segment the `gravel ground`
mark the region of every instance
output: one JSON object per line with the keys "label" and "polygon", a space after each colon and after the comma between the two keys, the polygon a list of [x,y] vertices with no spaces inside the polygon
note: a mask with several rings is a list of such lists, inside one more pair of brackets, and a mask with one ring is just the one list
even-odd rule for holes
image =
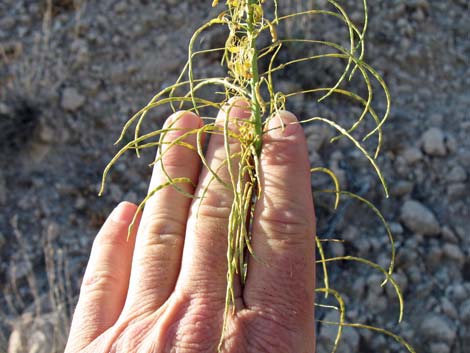
{"label": "gravel ground", "polygon": [[[67,333],[67,328],[93,238],[107,214],[120,200],[139,201],[145,194],[150,170],[146,166],[152,156],[124,158],[113,171],[104,198],[97,197],[102,170],[115,151],[113,144],[127,118],[146,103],[154,93],[174,80],[186,57],[186,46],[193,29],[214,13],[208,1],[166,1],[4,0],[0,3],[0,252],[0,352],[61,352]],[[470,184],[470,118],[470,43],[468,39],[470,4],[468,0],[369,0],[370,22],[366,59],[385,78],[394,102],[390,120],[384,129],[384,144],[379,163],[391,189],[391,198],[385,198],[375,175],[363,158],[346,143],[326,144],[332,132],[316,125],[306,127],[312,160],[335,170],[346,188],[370,199],[383,213],[395,234],[398,252],[396,278],[402,287],[406,303],[404,321],[397,326],[397,302],[392,290],[378,286],[382,279],[364,267],[344,263],[331,266],[332,276],[344,296],[349,309],[347,320],[385,327],[401,335],[420,352],[443,353],[464,353],[470,346]],[[385,265],[390,252],[385,231],[373,216],[356,217],[371,212],[354,202],[344,202],[336,214],[332,214],[329,205],[318,202],[319,233],[346,240],[327,249],[330,255],[350,254],[364,256]],[[364,330],[347,329],[338,352],[405,352],[394,340]],[[336,64],[321,63],[312,68],[286,72],[279,84],[286,89],[328,82],[338,69]],[[330,105],[322,106],[306,97],[292,102],[291,109],[302,118],[318,112],[346,121],[348,109],[340,102],[330,101]],[[328,38],[344,38],[344,33],[332,23],[321,21],[303,25],[299,34]],[[336,332],[326,326],[318,326],[318,353],[327,352]],[[221,72],[217,59],[209,57],[201,63],[200,72]],[[361,21],[360,1],[343,1],[351,11],[351,19]],[[149,122],[148,128],[160,126],[167,113],[162,111]],[[220,44],[220,33],[210,32],[203,40],[210,44]],[[332,313],[319,311],[320,319],[336,320]],[[325,6],[326,1],[317,1],[318,6]],[[314,180],[314,187],[323,180]]]}

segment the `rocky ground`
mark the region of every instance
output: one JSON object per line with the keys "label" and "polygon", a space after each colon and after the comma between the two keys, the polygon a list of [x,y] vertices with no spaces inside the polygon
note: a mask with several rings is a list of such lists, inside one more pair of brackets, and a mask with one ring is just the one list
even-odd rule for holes
{"label": "rocky ground", "polygon": [[[147,102],[153,94],[173,81],[185,60],[186,46],[191,33],[203,20],[214,14],[209,1],[83,0],[3,0],[0,5],[0,255],[0,350],[11,353],[34,352],[61,352],[67,335],[67,328],[93,238],[106,215],[120,200],[139,201],[145,194],[150,170],[146,166],[153,156],[124,158],[113,171],[104,198],[96,197],[102,170],[115,151],[113,144],[128,117]],[[368,198],[383,212],[396,237],[397,253],[396,279],[401,284],[405,300],[405,320],[397,326],[397,301],[390,287],[380,288],[381,277],[361,265],[342,263],[330,267],[335,286],[343,292],[349,311],[346,319],[387,328],[403,336],[419,352],[442,353],[464,353],[470,345],[470,229],[467,222],[470,216],[470,118],[470,43],[468,39],[470,3],[466,0],[369,0],[370,22],[366,60],[384,76],[390,88],[393,104],[390,120],[384,129],[384,144],[379,163],[391,189],[391,197],[386,200],[374,173],[364,159],[346,142],[327,144],[332,132],[317,125],[306,127],[313,162],[333,168],[348,189]],[[319,233],[346,240],[327,249],[330,255],[352,254],[369,258],[385,265],[391,254],[385,231],[370,211],[355,202],[343,202],[336,214],[331,213],[331,200],[318,201]],[[405,352],[403,348],[390,338],[364,330],[347,329],[338,352]],[[284,90],[328,83],[338,70],[336,64],[320,63],[312,67],[289,71],[278,79]],[[302,117],[320,113],[331,115],[346,123],[346,105],[332,100],[324,107],[306,97],[292,102],[291,109]],[[326,39],[345,38],[338,25],[320,21],[305,23],[299,28],[289,28],[294,33],[305,36],[319,35]],[[319,353],[327,352],[335,335],[334,328],[318,325]],[[213,73],[222,71],[215,56],[201,62],[201,71]],[[354,21],[361,21],[360,1],[345,1]],[[204,36],[203,45],[220,43],[220,33],[212,32]],[[165,117],[165,111],[149,120],[149,128],[159,126]],[[334,314],[319,310],[318,318],[335,321]],[[326,1],[314,1],[317,6],[326,7]]]}

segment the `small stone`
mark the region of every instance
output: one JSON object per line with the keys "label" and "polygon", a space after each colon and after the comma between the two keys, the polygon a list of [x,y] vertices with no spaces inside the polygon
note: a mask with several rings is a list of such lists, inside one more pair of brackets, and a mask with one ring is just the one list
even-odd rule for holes
{"label": "small stone", "polygon": [[58,238],[61,233],[60,225],[58,223],[54,222],[51,222],[47,225],[46,230],[47,239],[52,242],[53,241],[54,241]]}
{"label": "small stone", "polygon": [[365,300],[365,303],[370,313],[375,314],[382,313],[386,310],[389,303],[389,301],[385,296],[377,295],[376,293],[370,292],[367,296]]}
{"label": "small stone", "polygon": [[397,222],[390,222],[389,225],[391,231],[393,235],[399,235],[403,234],[404,230],[401,224]]}
{"label": "small stone", "polygon": [[[344,327],[343,332],[340,343],[338,347],[337,353],[350,353],[357,352],[359,347],[359,343],[360,337],[356,330],[352,328],[348,327]],[[319,334],[318,340],[319,344],[325,347],[329,347],[331,352],[331,348],[336,338],[338,329],[336,325],[328,325],[326,324],[321,327]],[[339,317],[338,313],[334,311],[330,311],[325,315],[324,321],[335,322],[339,322]]]}
{"label": "small stone", "polygon": [[461,304],[459,312],[460,312],[460,316],[462,323],[466,324],[470,324],[470,299],[468,299]]}
{"label": "small stone", "polygon": [[344,244],[341,242],[334,242],[330,244],[329,243],[329,248],[333,257],[341,257],[345,255],[345,251]]}
{"label": "small stone", "polygon": [[426,17],[426,16],[423,10],[421,9],[417,9],[415,13],[414,14],[414,19],[418,21],[419,22],[423,21]]}
{"label": "small stone", "polygon": [[462,226],[456,225],[455,227],[455,231],[457,235],[460,239],[460,240],[465,241],[467,238],[468,233],[467,228]]}
{"label": "small stone", "polygon": [[367,279],[367,285],[369,293],[373,293],[377,295],[377,296],[381,294],[383,292],[383,288],[380,284],[384,281],[384,277],[381,275],[375,274],[371,274]]}
{"label": "small stone", "polygon": [[385,351],[386,348],[388,343],[386,338],[382,335],[374,335],[374,333],[371,337],[370,345],[370,349],[374,352],[381,352]]}
{"label": "small stone", "polygon": [[332,135],[330,131],[326,126],[322,125],[316,125],[306,129],[308,146],[312,148],[314,151],[319,152],[321,148],[327,144]]}
{"label": "small stone", "polygon": [[441,261],[443,255],[443,251],[441,247],[437,246],[433,246],[427,251],[426,258],[426,263],[431,267],[433,267]]}
{"label": "small stone", "polygon": [[454,244],[445,244],[443,247],[443,252],[446,257],[458,263],[459,267],[462,267],[465,261],[465,255],[459,246]]}
{"label": "small stone", "polygon": [[80,108],[85,102],[85,97],[80,94],[76,89],[72,87],[67,87],[69,88],[65,88],[62,94],[61,104],[62,108],[68,111],[74,111]]}
{"label": "small stone", "polygon": [[87,78],[82,81],[82,85],[85,89],[86,90],[86,94],[88,97],[91,96],[95,96],[100,90],[101,85],[100,81],[92,78]]}
{"label": "small stone", "polygon": [[423,155],[421,151],[421,150],[415,147],[409,147],[402,151],[401,155],[404,160],[405,160],[407,164],[411,165],[416,163],[423,159]]}
{"label": "small stone", "polygon": [[124,13],[127,9],[127,2],[125,1],[119,1],[114,7],[114,11],[119,14],[120,14]]}
{"label": "small stone", "polygon": [[416,266],[412,266],[407,269],[407,279],[412,283],[416,284],[421,282],[423,277],[421,272],[419,268]]}
{"label": "small stone", "polygon": [[448,299],[444,297],[442,300],[441,304],[442,312],[448,317],[454,320],[457,320],[459,315],[458,314],[457,310],[452,302]]}
{"label": "small stone", "polygon": [[355,297],[362,297],[363,293],[364,295],[366,284],[365,279],[362,277],[357,277],[355,281],[352,283],[351,292]]}
{"label": "small stone", "polygon": [[8,343],[8,353],[20,353],[25,351],[25,348],[21,333],[21,331],[17,329],[15,329],[10,335]]}
{"label": "small stone", "polygon": [[133,191],[129,191],[124,195],[123,200],[134,203],[139,203],[138,195],[134,192]]}
{"label": "small stone", "polygon": [[7,190],[6,181],[2,174],[0,172],[0,205],[2,205],[6,204],[7,200]]}
{"label": "small stone", "polygon": [[29,275],[31,275],[31,267],[29,263],[25,261],[20,261],[22,262],[18,262],[10,263],[8,276],[11,280],[16,281],[18,281],[25,278]]}
{"label": "small stone", "polygon": [[5,58],[10,61],[12,61],[20,57],[23,51],[23,45],[21,42],[17,41],[12,42],[3,43],[2,46],[2,53],[4,57]]}
{"label": "small stone", "polygon": [[341,235],[344,240],[348,242],[353,243],[359,239],[361,239],[359,230],[358,229],[358,228],[352,225],[347,225],[349,226],[346,226]]}
{"label": "small stone", "polygon": [[39,139],[41,142],[48,143],[54,142],[55,140],[56,135],[53,129],[52,129],[48,126],[44,124],[41,124],[39,131]]}
{"label": "small stone", "polygon": [[457,157],[461,165],[463,165],[466,169],[470,168],[470,148],[469,150],[465,149],[461,149],[460,151],[459,149],[458,157]]}
{"label": "small stone", "polygon": [[75,204],[75,208],[78,210],[84,210],[86,208],[87,204],[87,202],[85,198],[80,196],[76,199]]}
{"label": "small stone", "polygon": [[42,143],[39,141],[33,141],[30,145],[28,152],[28,158],[31,166],[32,165],[37,164],[37,165],[41,163],[48,154],[52,148],[52,144],[48,143]]}
{"label": "small stone", "polygon": [[418,8],[426,10],[429,9],[430,5],[428,1],[429,0],[416,0],[416,5]]}
{"label": "small stone", "polygon": [[443,342],[451,344],[455,341],[457,334],[455,326],[444,316],[434,313],[430,313],[423,319],[419,328],[421,334],[423,338],[439,342]]}
{"label": "small stone", "polygon": [[8,30],[14,27],[16,21],[14,16],[4,16],[0,21],[0,27],[1,27]]}
{"label": "small stone", "polygon": [[[319,153],[312,149],[310,149],[309,152],[309,157],[310,165],[312,166],[316,166],[323,165],[323,162],[321,157]],[[314,178],[313,180],[315,180]]]}
{"label": "small stone", "polygon": [[447,192],[448,200],[457,200],[461,198],[463,194],[467,191],[467,187],[466,183],[452,183],[447,186],[446,191]]}
{"label": "small stone", "polygon": [[421,138],[422,140],[422,146],[425,153],[431,156],[436,156],[441,157],[446,155],[447,151],[445,143],[445,137],[443,132],[439,129],[434,127],[435,128],[431,128],[424,133]]}
{"label": "small stone", "polygon": [[[30,342],[29,353],[46,353],[50,344],[50,338],[45,332],[38,330],[37,331],[31,334],[29,338]],[[47,330],[47,326],[44,328]]]}
{"label": "small stone", "polygon": [[337,178],[341,187],[346,189],[348,184],[347,183],[348,179],[347,178],[346,172],[345,170],[340,168],[337,163],[330,165],[330,168]]}
{"label": "small stone", "polygon": [[446,180],[449,182],[462,182],[466,180],[467,178],[467,173],[465,169],[463,167],[459,166],[454,166],[445,176]]}
{"label": "small stone", "polygon": [[449,135],[446,138],[446,146],[449,153],[453,153],[457,151],[458,146],[458,142],[457,141],[453,136]]}
{"label": "small stone", "polygon": [[391,190],[391,192],[392,196],[403,196],[408,194],[412,191],[414,187],[414,183],[410,181],[405,180],[401,180],[393,184]]}
{"label": "small stone", "polygon": [[355,11],[351,13],[350,19],[351,19],[353,23],[360,23],[360,22],[363,18],[363,13],[362,13],[359,11]]}
{"label": "small stone", "polygon": [[111,199],[115,202],[119,202],[122,201],[123,197],[123,192],[119,186],[120,185],[115,184],[111,184],[109,187],[110,195]]}
{"label": "small stone", "polygon": [[[406,276],[403,272],[397,272],[392,275],[392,276],[400,288],[400,289],[403,294],[407,290],[408,286],[408,280]],[[393,298],[397,296],[396,290],[395,289],[393,285],[392,286],[390,282],[385,286],[386,293],[389,298]]]}
{"label": "small stone", "polygon": [[421,203],[417,201],[413,200],[409,200],[404,203],[401,209],[400,218],[404,225],[414,232],[420,234],[427,236],[435,236],[440,233],[440,229],[439,224],[434,215],[428,208]]}
{"label": "small stone", "polygon": [[89,61],[90,57],[88,46],[86,41],[82,39],[75,39],[72,43],[70,48],[72,53],[71,55],[72,55],[75,61],[75,66],[79,67]]}
{"label": "small stone", "polygon": [[0,233],[0,251],[1,251],[3,247],[6,243],[6,239],[3,233]]}
{"label": "small stone", "polygon": [[432,343],[430,346],[430,353],[450,353],[450,348],[448,344],[440,342],[436,343]]}
{"label": "small stone", "polygon": [[2,102],[0,102],[0,114],[3,115],[10,116],[14,114],[12,108],[6,104]]}
{"label": "small stone", "polygon": [[445,241],[449,243],[457,244],[458,242],[458,238],[449,226],[443,226],[441,230],[442,236]]}
{"label": "small stone", "polygon": [[453,302],[461,302],[468,298],[468,294],[466,289],[465,286],[460,283],[458,283],[448,287],[446,291],[446,296]]}

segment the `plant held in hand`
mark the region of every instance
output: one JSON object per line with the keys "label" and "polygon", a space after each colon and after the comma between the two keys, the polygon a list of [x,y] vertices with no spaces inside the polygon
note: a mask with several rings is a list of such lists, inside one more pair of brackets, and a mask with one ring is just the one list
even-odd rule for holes
{"label": "plant held in hand", "polygon": [[[177,81],[156,94],[151,101],[127,122],[117,143],[122,143],[127,133],[133,128],[133,138],[123,146],[105,169],[101,191],[103,193],[106,178],[112,166],[128,151],[134,151],[139,155],[142,150],[158,146],[162,149],[151,165],[158,165],[167,179],[159,185],[155,185],[138,207],[144,209],[146,202],[163,188],[173,188],[190,199],[196,197],[184,190],[183,184],[194,184],[189,177],[171,176],[166,172],[163,160],[166,153],[177,145],[195,151],[210,175],[211,180],[198,198],[203,199],[213,186],[221,186],[233,194],[227,233],[227,285],[223,331],[219,348],[223,347],[227,319],[236,312],[235,287],[244,286],[250,273],[249,260],[269,267],[269,260],[258,255],[252,248],[252,229],[255,206],[263,193],[260,170],[260,155],[263,148],[263,136],[274,129],[284,131],[294,128],[295,124],[317,123],[326,125],[338,134],[330,142],[346,139],[366,158],[388,197],[387,185],[376,161],[382,141],[382,128],[388,117],[390,109],[390,96],[386,85],[378,73],[364,61],[365,49],[364,41],[368,24],[367,0],[363,0],[364,20],[361,28],[352,22],[343,6],[338,1],[328,0],[330,9],[313,9],[282,15],[279,0],[227,0],[221,13],[197,29],[190,40],[187,61]],[[326,325],[335,325],[339,328],[332,352],[336,350],[344,327],[348,326],[373,330],[392,337],[413,353],[413,348],[400,337],[386,330],[357,323],[345,322],[345,304],[339,292],[332,288],[328,274],[328,266],[335,261],[351,261],[370,266],[384,275],[384,284],[392,285],[397,293],[399,305],[399,322],[403,314],[403,302],[399,287],[392,276],[395,256],[394,243],[390,228],[377,208],[361,196],[342,190],[338,179],[331,169],[314,165],[310,172],[327,174],[331,179],[333,188],[326,190],[315,190],[315,194],[328,193],[334,195],[334,209],[345,198],[351,198],[368,206],[383,223],[391,243],[391,260],[387,269],[365,258],[346,256],[327,258],[323,246],[332,239],[322,239],[321,235],[315,234],[319,258],[316,262],[322,269],[324,287],[316,289],[318,299],[316,305],[339,311],[339,322],[321,322]],[[341,125],[339,121],[320,116],[313,116],[291,124],[284,124],[279,116],[291,99],[300,95],[317,95],[320,102],[334,96],[343,97],[360,107],[360,112],[348,126]],[[313,87],[294,92],[283,92],[277,89],[276,76],[284,70],[321,60],[336,60],[343,63],[343,71],[331,86]],[[319,16],[331,17],[343,26],[348,34],[348,47],[326,40],[283,37],[287,26],[302,20],[314,21]],[[213,170],[205,158],[204,135],[223,136],[226,155],[219,169]],[[170,107],[176,115],[170,124],[161,129],[143,134],[141,130],[149,112],[160,107]],[[167,134],[179,130],[175,125],[183,115],[182,109],[206,116],[208,123],[201,127],[187,130],[169,144],[165,138]],[[197,60],[201,57],[218,53],[227,75],[221,77],[197,77]],[[225,47],[197,50],[198,41],[203,33],[217,26],[226,28]],[[288,49],[299,45],[308,48],[325,48],[326,52],[281,61]],[[380,116],[373,106],[374,86],[380,87],[385,98],[385,110]],[[359,76],[365,88],[365,96],[346,89],[348,82]],[[241,118],[231,113],[242,109],[250,111],[249,118]],[[222,122],[210,117],[220,110],[226,115]],[[364,142],[374,138],[377,142],[371,152]],[[222,169],[229,174],[229,182],[224,181],[220,176]],[[364,133],[364,127],[370,120],[375,126]],[[196,147],[186,142],[189,137],[196,137]],[[213,0],[212,7],[223,6],[218,0]],[[208,90],[216,99],[206,99]],[[337,303],[330,305],[328,299],[333,297]]]}

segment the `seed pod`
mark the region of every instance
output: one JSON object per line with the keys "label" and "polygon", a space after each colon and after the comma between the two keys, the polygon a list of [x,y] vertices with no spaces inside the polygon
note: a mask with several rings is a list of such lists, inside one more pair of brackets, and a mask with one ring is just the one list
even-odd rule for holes
{"label": "seed pod", "polygon": [[266,20],[267,23],[269,28],[272,39],[272,41],[274,44],[277,40],[278,39],[276,26],[270,21],[268,20]]}

